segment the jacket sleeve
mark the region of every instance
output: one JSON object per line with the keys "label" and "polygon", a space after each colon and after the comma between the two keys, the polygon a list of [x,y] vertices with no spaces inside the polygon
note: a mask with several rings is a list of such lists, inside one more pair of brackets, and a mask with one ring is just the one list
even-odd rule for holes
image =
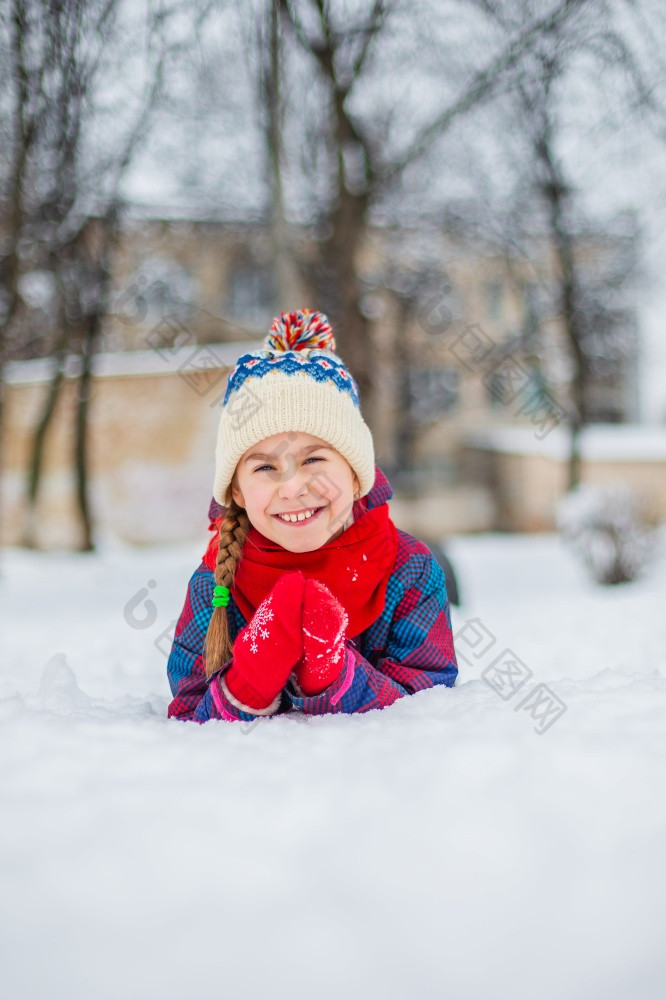
{"label": "jacket sleeve", "polygon": [[444,574],[425,545],[419,543],[419,549],[413,553],[391,579],[387,592],[385,612],[370,628],[362,645],[363,653],[355,641],[347,640],[345,661],[338,677],[319,696],[303,696],[292,680],[285,690],[294,709],[312,715],[338,712],[355,713],[384,708],[403,696],[438,685],[453,686],[458,674]]}
{"label": "jacket sleeve", "polygon": [[210,677],[206,677],[203,653],[205,638],[213,609],[211,603],[215,577],[203,563],[190,579],[184,606],[175,629],[174,639],[167,665],[167,672],[173,698],[168,709],[169,718],[196,721],[202,723],[212,719],[238,720],[252,722],[260,715],[269,715],[279,710],[280,706],[277,701],[268,709],[258,712],[245,707],[231,696],[222,677],[231,664],[231,659]]}

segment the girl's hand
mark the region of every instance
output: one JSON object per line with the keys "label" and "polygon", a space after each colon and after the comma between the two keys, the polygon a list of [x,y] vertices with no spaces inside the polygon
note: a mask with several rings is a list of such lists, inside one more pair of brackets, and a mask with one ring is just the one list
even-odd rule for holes
{"label": "girl's hand", "polygon": [[348,624],[348,617],[343,607],[326,586],[317,580],[306,580],[304,594],[303,619],[303,659],[296,669],[296,679],[303,693],[308,696],[318,694],[331,684],[341,671],[344,662],[346,629]]}
{"label": "girl's hand", "polygon": [[224,682],[235,699],[252,709],[264,709],[269,707],[281,692],[291,672],[303,655],[302,617],[305,580],[300,570],[284,574],[256,610],[250,622],[238,635],[234,643],[232,665],[224,676]]}

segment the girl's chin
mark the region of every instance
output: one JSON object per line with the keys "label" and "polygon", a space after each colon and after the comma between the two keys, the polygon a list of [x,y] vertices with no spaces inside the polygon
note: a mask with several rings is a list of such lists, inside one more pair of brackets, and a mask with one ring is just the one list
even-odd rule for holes
{"label": "girl's chin", "polygon": [[311,529],[282,530],[278,528],[271,533],[272,538],[285,549],[295,552],[303,552],[312,551],[322,546],[332,537],[329,531],[322,525],[316,528],[313,524]]}
{"label": "girl's chin", "polygon": [[306,543],[305,539],[301,545],[282,541],[280,543],[282,548],[293,553],[305,553],[315,551],[320,548],[325,543]]}

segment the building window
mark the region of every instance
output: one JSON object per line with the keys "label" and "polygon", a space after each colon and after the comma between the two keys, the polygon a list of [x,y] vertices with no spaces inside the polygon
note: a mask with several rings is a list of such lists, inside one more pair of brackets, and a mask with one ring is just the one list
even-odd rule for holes
{"label": "building window", "polygon": [[263,325],[272,317],[274,310],[274,290],[272,273],[269,269],[253,263],[244,262],[233,264],[229,277],[229,290],[227,302],[227,311],[231,317],[247,323]]}
{"label": "building window", "polygon": [[535,282],[524,281],[521,288],[523,301],[524,311],[526,315],[537,315],[539,311],[540,298],[538,288]]}
{"label": "building window", "polygon": [[488,318],[495,322],[500,322],[502,315],[502,307],[503,289],[502,284],[498,279],[494,279],[485,283],[485,289],[486,307]]}
{"label": "building window", "polygon": [[125,326],[152,325],[166,318],[183,322],[195,307],[198,296],[197,284],[193,275],[176,260],[166,256],[152,255],[143,260],[123,289],[112,300],[111,311]]}
{"label": "building window", "polygon": [[506,367],[502,366],[497,370],[492,372],[485,382],[490,407],[494,410],[509,410],[513,415],[529,400],[542,399],[547,402],[550,397],[543,376],[537,369],[528,369],[522,364],[517,367],[510,366]]}
{"label": "building window", "polygon": [[426,423],[455,409],[459,401],[459,371],[447,368],[413,368],[408,372],[408,385],[411,415],[418,423]]}
{"label": "building window", "polygon": [[504,399],[505,388],[503,375],[496,371],[491,373],[490,377],[486,382],[486,386],[490,405],[493,410],[499,410],[503,409],[505,405],[503,401]]}

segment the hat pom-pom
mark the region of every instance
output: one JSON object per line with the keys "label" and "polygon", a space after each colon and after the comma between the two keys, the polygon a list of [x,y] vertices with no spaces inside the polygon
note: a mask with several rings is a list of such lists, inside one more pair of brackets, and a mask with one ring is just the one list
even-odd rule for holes
{"label": "hat pom-pom", "polygon": [[274,319],[264,343],[265,348],[272,351],[296,351],[317,349],[335,352],[335,341],[332,329],[326,316],[320,312],[313,312],[309,310],[302,310],[297,312],[287,313],[283,312]]}

